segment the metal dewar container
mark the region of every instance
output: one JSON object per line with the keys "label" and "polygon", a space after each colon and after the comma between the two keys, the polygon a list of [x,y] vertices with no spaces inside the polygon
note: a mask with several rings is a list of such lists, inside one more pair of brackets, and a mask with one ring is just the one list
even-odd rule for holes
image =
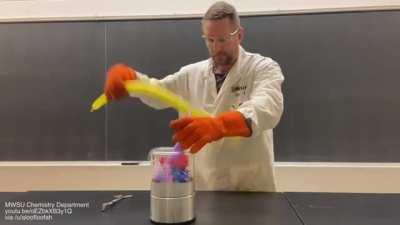
{"label": "metal dewar container", "polygon": [[190,153],[179,151],[172,147],[162,147],[153,149],[150,153],[151,160],[153,168],[153,174],[151,184],[151,222],[158,224],[184,224],[193,222],[195,220],[194,209],[194,199],[195,195],[193,175],[194,174],[193,157]]}

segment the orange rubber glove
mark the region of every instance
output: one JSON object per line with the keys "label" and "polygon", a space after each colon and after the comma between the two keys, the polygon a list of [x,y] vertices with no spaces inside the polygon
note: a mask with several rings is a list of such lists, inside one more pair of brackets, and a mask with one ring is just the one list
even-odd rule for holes
{"label": "orange rubber glove", "polygon": [[106,95],[108,100],[119,100],[124,97],[128,94],[123,83],[128,80],[134,80],[138,78],[134,69],[124,64],[121,63],[113,65],[109,70],[108,69],[107,76],[104,88],[104,92]]}
{"label": "orange rubber glove", "polygon": [[202,147],[208,143],[219,140],[224,137],[229,137],[240,136],[247,137],[251,135],[251,131],[247,124],[243,115],[237,111],[228,111],[216,117],[187,117],[171,121],[170,126],[174,131],[173,139],[174,143],[179,142],[184,149],[190,148],[190,153],[195,153],[202,149]]}

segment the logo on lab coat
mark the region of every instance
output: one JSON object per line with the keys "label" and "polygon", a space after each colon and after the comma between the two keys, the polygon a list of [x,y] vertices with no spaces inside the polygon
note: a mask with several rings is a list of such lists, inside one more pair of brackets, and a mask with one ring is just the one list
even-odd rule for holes
{"label": "logo on lab coat", "polygon": [[231,93],[235,95],[234,96],[238,98],[236,100],[237,102],[231,105],[231,109],[236,109],[242,104],[244,100],[243,97],[244,97],[247,86],[245,85],[241,85],[243,86],[237,85],[239,86],[232,86],[231,89]]}
{"label": "logo on lab coat", "polygon": [[231,88],[231,92],[234,93],[242,91],[244,92],[246,90],[247,86],[243,85],[245,86],[232,86]]}
{"label": "logo on lab coat", "polygon": [[231,93],[232,93],[236,96],[234,97],[239,97],[240,95],[244,95],[247,87],[246,85],[239,86],[239,85],[237,86],[232,86],[231,89]]}

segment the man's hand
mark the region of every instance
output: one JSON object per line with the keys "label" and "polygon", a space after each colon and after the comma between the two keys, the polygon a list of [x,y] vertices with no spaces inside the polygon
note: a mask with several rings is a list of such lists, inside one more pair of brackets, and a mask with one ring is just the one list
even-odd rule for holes
{"label": "man's hand", "polygon": [[247,137],[251,135],[251,130],[247,125],[244,117],[239,111],[228,111],[216,117],[186,117],[172,121],[171,120],[170,127],[174,130],[173,141],[175,142],[179,142],[185,150],[189,148],[191,153],[195,153],[202,149],[202,147],[208,143],[219,140],[224,137],[229,137],[240,136]]}
{"label": "man's hand", "polygon": [[134,80],[138,78],[134,69],[124,64],[115,64],[108,70],[104,89],[104,93],[106,94],[107,98],[109,101],[114,100],[119,100],[124,97],[128,94],[123,83],[128,80]]}

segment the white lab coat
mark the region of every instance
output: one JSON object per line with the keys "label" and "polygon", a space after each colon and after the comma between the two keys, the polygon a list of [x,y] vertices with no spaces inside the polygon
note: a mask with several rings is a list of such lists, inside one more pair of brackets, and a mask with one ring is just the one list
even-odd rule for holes
{"label": "white lab coat", "polygon": [[[231,110],[238,110],[247,118],[251,119],[252,137],[244,138],[240,137],[226,138],[208,144],[199,152],[195,156],[196,186],[197,190],[224,190],[247,191],[276,191],[273,166],[274,157],[273,148],[273,129],[279,121],[283,110],[283,96],[281,90],[281,85],[284,79],[279,65],[270,58],[247,52],[240,46],[239,58],[227,76],[219,92],[217,94],[215,77],[212,71],[212,58],[182,67],[179,71],[160,80],[155,79],[143,74],[138,74],[139,79],[148,81],[166,88],[181,96],[188,101],[195,107],[201,108],[214,115]],[[160,109],[165,107],[156,102],[142,97],[141,100],[152,107]]]}

